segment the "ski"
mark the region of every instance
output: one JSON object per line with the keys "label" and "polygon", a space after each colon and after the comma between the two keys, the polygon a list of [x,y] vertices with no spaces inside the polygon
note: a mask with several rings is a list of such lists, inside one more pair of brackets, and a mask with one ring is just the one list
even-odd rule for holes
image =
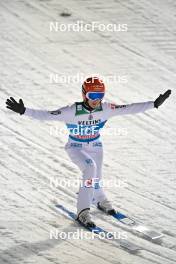
{"label": "ski", "polygon": [[[56,208],[67,214],[69,217],[70,218],[75,221],[80,225],[84,227],[86,229],[91,232],[95,232],[93,233],[98,234],[102,233],[106,236],[108,233],[108,237],[117,242],[119,242],[119,246],[124,249],[131,253],[136,253],[143,248],[130,241],[126,239],[118,239],[114,237],[114,235],[105,230],[98,226],[94,227],[87,227],[84,225],[83,225],[78,221],[76,221],[76,214],[66,208],[62,205],[58,204],[55,204]],[[106,239],[108,239],[107,236]]]}
{"label": "ski", "polygon": [[146,226],[141,223],[140,223],[128,216],[120,212],[118,212],[114,214],[113,213],[112,217],[119,221],[123,224],[127,226],[135,232],[140,233],[143,237],[144,238],[149,240],[153,242],[159,242],[163,236],[164,235],[160,233],[151,229],[151,228]]}

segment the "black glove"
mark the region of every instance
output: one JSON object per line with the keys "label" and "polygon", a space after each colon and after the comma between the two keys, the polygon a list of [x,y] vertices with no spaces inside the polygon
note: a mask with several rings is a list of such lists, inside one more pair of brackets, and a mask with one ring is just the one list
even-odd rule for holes
{"label": "black glove", "polygon": [[24,104],[21,98],[19,101],[19,103],[17,103],[15,99],[12,97],[9,98],[11,99],[7,99],[6,103],[6,107],[15,112],[19,113],[20,115],[24,114],[24,113],[26,109],[24,106]]}
{"label": "black glove", "polygon": [[167,90],[164,94],[160,94],[160,95],[154,102],[154,107],[158,108],[170,95],[171,94],[171,90]]}

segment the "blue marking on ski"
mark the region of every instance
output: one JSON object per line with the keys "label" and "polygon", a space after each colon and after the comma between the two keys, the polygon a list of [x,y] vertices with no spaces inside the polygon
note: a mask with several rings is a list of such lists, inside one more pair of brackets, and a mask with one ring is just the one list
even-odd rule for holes
{"label": "blue marking on ski", "polygon": [[151,228],[146,226],[141,223],[140,223],[129,217],[119,212],[116,213],[111,216],[116,219],[122,223],[130,227],[131,229],[132,230],[141,234],[142,236],[143,234],[143,238],[145,238],[154,242],[162,242],[161,239],[163,236],[163,234],[151,229]]}
{"label": "blue marking on ski", "polygon": [[130,218],[127,216],[119,212],[116,213],[112,215],[115,219],[116,219],[124,224],[129,225],[134,225],[136,223],[135,220],[134,220],[131,218]]}
{"label": "blue marking on ski", "polygon": [[70,211],[63,206],[59,204],[56,204],[55,206],[65,212],[72,218],[75,220],[76,220],[76,214]]}
{"label": "blue marking on ski", "polygon": [[107,233],[106,231],[101,228],[96,226],[97,227],[92,228],[94,227],[88,227],[82,224],[78,221],[75,219],[77,218],[76,214],[70,211],[63,206],[64,205],[57,204],[56,207],[60,209],[64,212],[68,214],[73,220],[77,221],[80,225],[93,232],[97,234],[99,234],[101,232]]}
{"label": "blue marking on ski", "polygon": [[87,227],[76,220],[76,214],[66,208],[62,205],[58,204],[54,205],[59,209],[66,213],[70,218],[74,220],[86,229],[97,234],[104,233],[106,236],[108,233],[108,237],[111,238],[117,242],[118,242],[119,246],[128,251],[131,253],[136,253],[140,250],[142,249],[142,248],[132,242],[131,242],[126,239],[115,239],[114,235],[109,232],[105,230],[100,227],[97,226],[93,228],[94,227]]}

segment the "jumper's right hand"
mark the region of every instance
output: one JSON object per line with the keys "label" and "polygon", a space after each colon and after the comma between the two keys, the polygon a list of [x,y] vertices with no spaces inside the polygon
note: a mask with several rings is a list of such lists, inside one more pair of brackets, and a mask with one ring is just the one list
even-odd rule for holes
{"label": "jumper's right hand", "polygon": [[11,99],[7,99],[6,103],[6,107],[11,110],[15,112],[20,114],[20,115],[24,114],[24,113],[26,109],[24,106],[23,100],[21,99],[20,98],[19,103],[12,97],[9,98]]}

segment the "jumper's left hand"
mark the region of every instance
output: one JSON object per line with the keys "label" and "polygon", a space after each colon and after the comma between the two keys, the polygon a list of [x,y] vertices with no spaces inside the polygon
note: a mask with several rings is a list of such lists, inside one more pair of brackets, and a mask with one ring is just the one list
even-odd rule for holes
{"label": "jumper's left hand", "polygon": [[171,92],[171,90],[167,90],[164,94],[160,94],[160,95],[154,102],[154,107],[158,108],[161,104],[163,104],[164,101],[170,96]]}

